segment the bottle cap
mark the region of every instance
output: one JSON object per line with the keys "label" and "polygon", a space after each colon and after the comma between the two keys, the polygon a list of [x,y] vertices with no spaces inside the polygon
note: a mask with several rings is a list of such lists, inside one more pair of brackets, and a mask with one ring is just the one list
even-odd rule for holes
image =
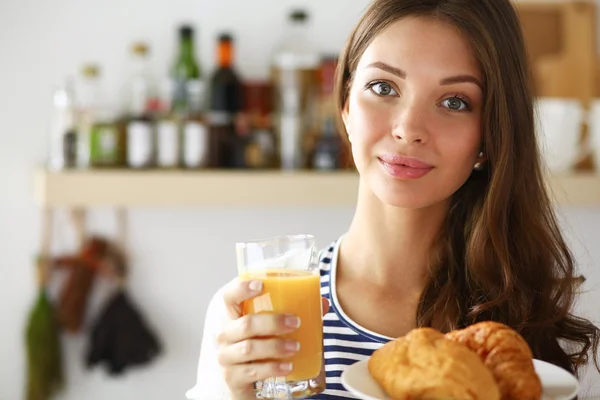
{"label": "bottle cap", "polygon": [[85,64],[82,69],[82,74],[87,77],[97,77],[100,73],[100,69],[98,65],[91,63],[87,64]]}
{"label": "bottle cap", "polygon": [[296,9],[291,12],[289,16],[290,19],[295,22],[306,22],[308,19],[308,14],[305,10],[301,9]]}
{"label": "bottle cap", "polygon": [[218,36],[218,40],[221,42],[233,42],[233,36],[229,33],[223,33]]}
{"label": "bottle cap", "polygon": [[134,44],[133,42],[131,49],[132,53],[140,55],[145,55],[147,54],[149,49],[147,44],[143,42],[135,42]]}
{"label": "bottle cap", "polygon": [[192,37],[194,33],[194,29],[192,26],[188,25],[182,25],[179,29],[180,37],[183,38],[190,38]]}

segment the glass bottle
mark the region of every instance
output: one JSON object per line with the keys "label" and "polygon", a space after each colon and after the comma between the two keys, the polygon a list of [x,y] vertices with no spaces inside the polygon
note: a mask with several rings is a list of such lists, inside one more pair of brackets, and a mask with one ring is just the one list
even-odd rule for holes
{"label": "glass bottle", "polygon": [[72,82],[68,79],[65,85],[56,90],[53,97],[53,115],[51,124],[50,141],[50,146],[48,160],[48,167],[52,170],[59,170],[76,167],[77,157],[77,136],[75,112],[75,102]]}
{"label": "glass bottle", "polygon": [[222,168],[243,167],[243,143],[236,130],[236,121],[242,109],[243,101],[243,88],[240,80],[234,68],[233,54],[234,48],[234,41],[231,35],[226,33],[219,36],[217,48],[217,67],[211,78],[210,88],[210,154],[212,167]]}
{"label": "glass bottle", "polygon": [[125,143],[124,136],[118,125],[117,114],[115,110],[106,106],[96,110],[90,132],[90,166],[94,168],[119,167],[124,165],[125,161]]}
{"label": "glass bottle", "polygon": [[172,104],[174,90],[174,86],[172,80],[166,80],[162,86],[160,99],[156,108],[156,142],[157,158],[156,156],[157,167],[163,169],[172,169],[179,168],[182,164],[182,127],[183,113],[178,113]]}
{"label": "glass bottle", "polygon": [[89,168],[91,161],[91,135],[92,127],[100,110],[106,107],[106,101],[101,84],[101,74],[100,67],[96,64],[91,63],[83,65],[81,78],[76,88],[77,104],[76,110],[77,116],[78,135],[77,142],[77,164],[79,168]]}
{"label": "glass bottle", "polygon": [[186,87],[191,80],[201,80],[201,70],[195,55],[195,47],[194,28],[188,25],[184,25],[179,28],[179,51],[171,72],[171,78],[173,79],[174,87],[173,99],[172,103],[175,110],[179,112],[184,112],[187,108],[187,91]]}
{"label": "glass bottle", "polygon": [[147,110],[149,104],[156,96],[155,80],[151,73],[150,62],[150,50],[148,45],[143,42],[136,42],[132,44],[130,51],[130,73],[126,84],[125,105],[128,113],[140,113]]}
{"label": "glass bottle", "polygon": [[128,120],[126,131],[127,139],[127,163],[130,168],[139,169],[151,168],[155,165],[156,145],[155,128],[152,115],[147,111],[137,112]]}
{"label": "glass bottle", "polygon": [[203,102],[204,93],[203,86],[197,82],[190,82],[187,88],[188,94],[189,107],[184,119],[182,132],[183,134],[183,150],[182,159],[184,168],[195,169],[207,167],[209,162],[208,156],[209,154],[209,148],[208,129],[204,111],[204,100]]}
{"label": "glass bottle", "polygon": [[128,107],[126,127],[126,133],[127,165],[131,168],[149,168],[155,166],[156,143],[154,118],[149,108],[152,99],[155,95],[154,81],[151,75],[148,55],[150,51],[145,43],[133,43],[131,55],[131,63],[132,69],[128,84]]}
{"label": "glass bottle", "polygon": [[309,14],[304,10],[299,9],[290,13],[288,31],[282,42],[278,46],[274,56],[272,68],[272,78],[275,88],[276,129],[279,142],[279,156],[282,169],[298,169],[304,167],[307,159],[304,149],[307,136],[314,122],[310,116],[313,112],[315,102],[313,97],[318,86],[318,70],[320,62],[320,56],[316,47],[308,38],[308,30]]}
{"label": "glass bottle", "polygon": [[249,134],[245,141],[245,164],[247,168],[259,169],[270,168],[276,164],[276,141],[272,127],[272,86],[270,82],[257,80],[258,81],[246,81],[244,85],[244,113],[246,114],[249,124]]}

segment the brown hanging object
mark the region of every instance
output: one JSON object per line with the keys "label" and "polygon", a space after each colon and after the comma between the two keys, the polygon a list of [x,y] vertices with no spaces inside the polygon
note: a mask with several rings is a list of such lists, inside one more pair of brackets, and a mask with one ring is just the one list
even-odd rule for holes
{"label": "brown hanging object", "polygon": [[93,285],[96,274],[100,270],[102,261],[106,255],[109,247],[108,243],[105,239],[97,237],[91,237],[85,241],[81,250],[78,255],[69,255],[56,257],[53,261],[54,268],[69,268],[69,277],[59,296],[58,313],[58,321],[65,330],[71,333],[76,333],[80,331],[84,321],[86,308],[88,303],[88,299]]}

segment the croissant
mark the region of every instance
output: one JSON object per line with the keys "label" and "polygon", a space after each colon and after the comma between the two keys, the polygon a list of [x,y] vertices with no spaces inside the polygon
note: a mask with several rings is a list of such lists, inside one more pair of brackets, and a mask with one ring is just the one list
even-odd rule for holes
{"label": "croissant", "polygon": [[495,322],[480,322],[463,329],[450,332],[446,334],[447,338],[465,345],[480,356],[485,365],[490,369],[498,385],[502,400],[540,400],[542,393],[541,382],[534,368],[532,352],[526,341],[515,331],[503,324]]}
{"label": "croissant", "polygon": [[490,370],[486,368],[479,356],[464,345],[448,339],[439,331],[429,328],[420,328],[413,330],[405,336],[389,342],[373,352],[368,362],[368,369],[374,380],[395,400],[500,400],[500,392]]}

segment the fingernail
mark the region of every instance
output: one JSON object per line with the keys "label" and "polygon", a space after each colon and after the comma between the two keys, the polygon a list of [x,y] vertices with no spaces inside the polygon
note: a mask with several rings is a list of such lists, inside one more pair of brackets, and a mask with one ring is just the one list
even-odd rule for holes
{"label": "fingernail", "polygon": [[284,372],[288,372],[292,370],[293,366],[292,367],[292,363],[288,362],[284,362],[279,364],[279,369]]}
{"label": "fingernail", "polygon": [[291,352],[295,352],[299,351],[300,347],[300,343],[296,341],[293,340],[289,340],[284,343],[284,347],[286,351]]}
{"label": "fingernail", "polygon": [[300,325],[300,319],[296,316],[290,315],[285,318],[285,325],[290,328],[298,328]]}
{"label": "fingernail", "polygon": [[256,292],[260,292],[262,289],[262,282],[260,281],[254,280],[249,282],[248,287],[251,291]]}

